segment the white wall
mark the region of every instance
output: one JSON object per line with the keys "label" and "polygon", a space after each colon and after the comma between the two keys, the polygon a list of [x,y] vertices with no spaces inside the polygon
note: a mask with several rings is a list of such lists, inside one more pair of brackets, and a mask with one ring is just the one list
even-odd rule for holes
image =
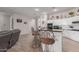
{"label": "white wall", "polygon": [[[22,15],[14,14],[13,16],[12,14],[11,21],[13,17],[13,21],[14,25],[13,24],[14,29],[20,29],[21,30],[21,34],[29,34],[31,31],[32,20],[27,18],[27,17]],[[22,19],[22,23],[17,23],[17,20],[18,18]],[[11,24],[12,26],[12,21],[9,22],[11,22],[10,27],[10,29],[12,29]],[[24,24],[24,22],[27,22],[27,24]]]}
{"label": "white wall", "polygon": [[31,29],[33,27],[35,31],[36,29],[35,19],[32,19],[29,24],[30,24]]}

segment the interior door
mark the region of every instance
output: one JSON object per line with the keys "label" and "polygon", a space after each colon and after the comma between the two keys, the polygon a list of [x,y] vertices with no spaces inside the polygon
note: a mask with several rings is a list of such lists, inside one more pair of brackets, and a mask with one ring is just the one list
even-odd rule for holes
{"label": "interior door", "polygon": [[3,23],[3,17],[4,16],[0,15],[0,31],[2,31]]}
{"label": "interior door", "polygon": [[10,16],[6,15],[3,17],[3,21],[2,30],[10,30]]}

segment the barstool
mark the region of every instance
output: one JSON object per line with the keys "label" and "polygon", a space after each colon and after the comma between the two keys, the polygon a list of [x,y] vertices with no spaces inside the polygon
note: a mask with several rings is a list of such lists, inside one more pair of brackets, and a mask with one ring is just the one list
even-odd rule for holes
{"label": "barstool", "polygon": [[45,52],[49,52],[49,46],[54,44],[55,42],[55,37],[53,31],[43,30],[41,31],[40,32],[40,39],[42,46],[43,51]]}

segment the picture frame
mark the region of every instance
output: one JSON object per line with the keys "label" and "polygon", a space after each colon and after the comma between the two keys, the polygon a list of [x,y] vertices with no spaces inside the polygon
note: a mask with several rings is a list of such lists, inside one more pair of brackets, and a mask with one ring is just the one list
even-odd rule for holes
{"label": "picture frame", "polygon": [[22,19],[17,19],[17,23],[22,23]]}

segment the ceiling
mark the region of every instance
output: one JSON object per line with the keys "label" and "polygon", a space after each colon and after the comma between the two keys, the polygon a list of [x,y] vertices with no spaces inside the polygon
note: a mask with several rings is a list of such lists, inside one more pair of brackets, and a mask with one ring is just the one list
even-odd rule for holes
{"label": "ceiling", "polygon": [[[56,12],[60,12],[68,10],[72,8],[73,7],[0,7],[0,11],[2,12],[6,12],[12,14],[16,13],[24,15],[30,18],[31,18],[37,15],[39,16],[42,12],[53,13],[57,13],[53,11],[52,10],[56,8],[58,11]],[[35,11],[35,8],[38,8],[39,10],[40,11]]]}

